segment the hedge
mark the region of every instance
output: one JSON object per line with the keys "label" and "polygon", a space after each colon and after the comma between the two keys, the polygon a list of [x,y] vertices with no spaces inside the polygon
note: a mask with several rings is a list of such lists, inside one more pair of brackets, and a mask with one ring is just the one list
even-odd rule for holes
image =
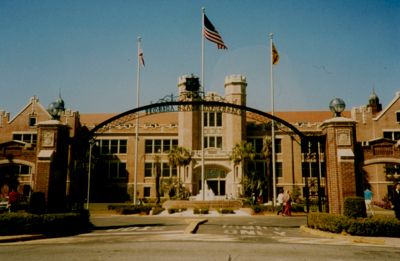
{"label": "hedge", "polygon": [[344,216],[337,215],[325,213],[310,213],[308,217],[307,223],[308,227],[330,232],[336,233],[340,233],[344,232],[351,235],[364,236],[371,236],[378,237],[376,236],[393,237],[400,237],[400,221],[393,217],[387,216],[373,216],[365,218],[352,218]]}
{"label": "hedge", "polygon": [[366,207],[364,198],[360,197],[346,197],[344,201],[344,212],[343,214],[348,217],[353,218],[363,217],[363,218],[367,217]]}
{"label": "hedge", "polygon": [[34,234],[44,234],[49,236],[66,235],[70,235],[88,231],[93,227],[89,220],[89,214],[86,210],[80,213],[47,214],[37,215],[39,214],[19,213],[8,213],[0,215],[0,235]]}
{"label": "hedge", "polygon": [[234,209],[230,208],[220,208],[216,210],[221,214],[235,214],[235,213]]}
{"label": "hedge", "polygon": [[209,214],[209,209],[207,208],[194,208],[193,210],[193,214]]}

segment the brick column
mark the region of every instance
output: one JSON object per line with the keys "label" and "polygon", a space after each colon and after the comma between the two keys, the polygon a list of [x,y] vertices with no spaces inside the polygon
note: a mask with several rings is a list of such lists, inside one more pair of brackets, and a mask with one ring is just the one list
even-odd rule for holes
{"label": "brick column", "polygon": [[68,164],[68,139],[69,135],[67,126],[56,120],[47,121],[38,123],[38,137],[37,150],[38,152],[36,162],[37,169],[33,188],[34,192],[43,192],[45,195],[46,201],[50,210],[60,209],[64,207],[66,195],[66,179]]}
{"label": "brick column", "polygon": [[326,160],[327,174],[326,174],[329,208],[329,213],[338,214],[343,214],[344,199],[349,196],[356,196],[355,163],[354,159],[355,135],[355,126],[356,122],[350,119],[340,117],[336,117],[324,122],[321,126],[324,134],[326,135]]}

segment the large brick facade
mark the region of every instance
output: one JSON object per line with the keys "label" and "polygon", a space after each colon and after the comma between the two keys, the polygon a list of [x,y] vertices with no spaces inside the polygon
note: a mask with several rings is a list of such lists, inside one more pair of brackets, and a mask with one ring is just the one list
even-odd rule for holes
{"label": "large brick facade", "polygon": [[[368,105],[355,108],[350,112],[344,112],[342,118],[334,118],[329,111],[295,112],[278,112],[274,114],[292,124],[305,135],[319,137],[317,149],[313,153],[320,157],[309,157],[310,151],[305,150],[301,138],[282,125],[276,127],[277,189],[299,190],[301,198],[307,193],[309,180],[318,178],[321,186],[320,194],[328,197],[331,213],[342,213],[344,197],[356,195],[366,184],[356,183],[361,168],[369,178],[370,186],[374,194],[374,200],[382,200],[388,193],[388,186],[393,185],[393,180],[388,180],[385,172],[387,164],[400,165],[397,141],[400,137],[398,122],[400,118],[400,93],[383,111],[375,95]],[[105,201],[116,200],[121,201],[132,200],[135,168],[137,168],[137,188],[139,197],[155,197],[155,168],[157,157],[162,169],[162,180],[177,179],[178,173],[184,187],[195,197],[201,187],[201,123],[201,112],[188,110],[177,112],[165,112],[157,114],[148,114],[142,112],[139,123],[138,166],[135,166],[135,117],[128,117],[112,124],[96,133],[93,155],[91,194],[93,200]],[[72,184],[71,180],[85,179],[87,174],[87,162],[75,162],[76,154],[86,154],[87,148],[74,141],[81,124],[90,129],[116,114],[80,114],[69,110],[63,112],[58,121],[52,121],[50,115],[35,97],[11,120],[10,114],[0,110],[0,187],[5,184],[7,165],[20,166],[19,183],[37,191],[46,192],[49,205],[55,207],[74,190],[85,194],[85,186],[78,188]],[[242,167],[234,165],[230,157],[233,147],[243,141],[252,143],[256,151],[255,170],[269,176],[268,166],[261,154],[264,137],[271,135],[267,128],[269,120],[250,113],[234,114],[209,112],[204,116],[207,122],[204,129],[206,147],[204,151],[206,177],[208,185],[218,197],[239,197],[243,194],[242,182]],[[221,98],[228,102],[246,105],[246,77],[234,75],[225,78],[225,92],[223,98],[214,93],[207,93],[206,99]],[[168,150],[177,145],[188,148],[194,160],[187,166],[174,167],[168,165]],[[184,76],[178,79],[178,98],[186,95]],[[267,188],[269,194],[266,200],[272,200],[271,189]],[[74,170],[77,165],[81,167],[80,171]]]}

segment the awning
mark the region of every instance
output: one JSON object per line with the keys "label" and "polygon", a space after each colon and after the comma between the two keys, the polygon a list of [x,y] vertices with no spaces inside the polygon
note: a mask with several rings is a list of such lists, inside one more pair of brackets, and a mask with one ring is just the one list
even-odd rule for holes
{"label": "awning", "polygon": [[41,150],[38,155],[38,159],[41,160],[51,160],[54,154],[55,150]]}

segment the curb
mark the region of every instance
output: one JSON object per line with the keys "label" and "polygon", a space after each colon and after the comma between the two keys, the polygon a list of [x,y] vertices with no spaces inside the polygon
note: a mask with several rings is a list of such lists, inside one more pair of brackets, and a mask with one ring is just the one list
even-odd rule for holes
{"label": "curb", "polygon": [[385,245],[387,240],[380,238],[365,237],[359,236],[355,236],[339,234],[323,231],[317,229],[313,229],[303,225],[304,226],[300,226],[300,229],[305,232],[310,233],[310,234],[319,236],[334,239],[340,239],[347,240],[354,243],[363,243],[379,245]]}
{"label": "curb", "polygon": [[18,235],[4,236],[0,236],[0,243],[8,243],[13,242],[26,241],[40,239],[46,238],[46,236],[39,234],[35,235]]}
{"label": "curb", "polygon": [[206,219],[188,219],[185,221],[189,223],[189,224],[186,228],[184,232],[184,234],[195,234],[197,231],[200,225],[205,223],[209,221]]}

